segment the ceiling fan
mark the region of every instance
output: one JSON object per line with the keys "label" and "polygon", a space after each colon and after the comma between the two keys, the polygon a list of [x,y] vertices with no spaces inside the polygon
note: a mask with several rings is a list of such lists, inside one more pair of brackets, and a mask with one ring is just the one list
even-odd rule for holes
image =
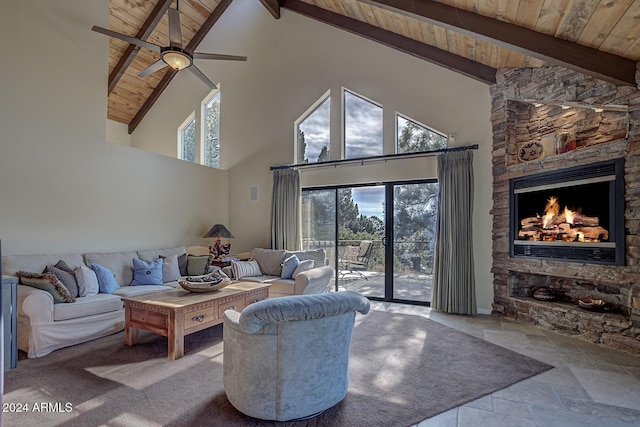
{"label": "ceiling fan", "polygon": [[177,1],[176,8],[168,7],[169,46],[165,47],[136,38],[125,35],[111,30],[96,26],[91,27],[93,31],[117,38],[140,47],[146,48],[160,53],[160,59],[140,71],[137,75],[140,77],[145,77],[167,66],[172,68],[177,71],[187,68],[196,76],[214,90],[218,87],[198,69],[194,63],[194,59],[230,60],[239,61],[246,61],[248,57],[242,56],[194,52],[189,52],[182,47],[182,40],[180,18]]}

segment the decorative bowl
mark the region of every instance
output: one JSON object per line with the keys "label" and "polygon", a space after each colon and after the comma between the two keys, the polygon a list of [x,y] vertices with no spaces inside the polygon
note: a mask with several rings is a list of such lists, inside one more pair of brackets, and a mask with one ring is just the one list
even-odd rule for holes
{"label": "decorative bowl", "polygon": [[223,279],[222,281],[214,282],[191,282],[184,280],[179,281],[180,286],[184,289],[191,292],[210,292],[217,291],[231,284],[231,279]]}
{"label": "decorative bowl", "polygon": [[585,298],[582,298],[578,299],[578,304],[581,308],[589,310],[598,310],[603,308],[606,306],[606,302],[602,300],[598,299]]}

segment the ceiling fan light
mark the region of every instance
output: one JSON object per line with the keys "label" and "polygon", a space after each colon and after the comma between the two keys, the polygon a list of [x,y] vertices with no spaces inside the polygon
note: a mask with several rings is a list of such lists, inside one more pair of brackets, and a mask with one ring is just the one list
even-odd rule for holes
{"label": "ceiling fan light", "polygon": [[162,60],[168,65],[172,68],[179,71],[190,66],[191,64],[191,59],[186,53],[176,50],[167,50],[162,53]]}

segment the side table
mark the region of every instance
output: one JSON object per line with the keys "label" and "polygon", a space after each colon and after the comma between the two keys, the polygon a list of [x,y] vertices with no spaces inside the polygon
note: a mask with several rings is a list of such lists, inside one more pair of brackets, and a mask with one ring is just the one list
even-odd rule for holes
{"label": "side table", "polygon": [[17,360],[18,356],[17,347],[17,291],[18,278],[10,276],[2,276],[2,304],[3,326],[4,350],[4,371],[17,368]]}

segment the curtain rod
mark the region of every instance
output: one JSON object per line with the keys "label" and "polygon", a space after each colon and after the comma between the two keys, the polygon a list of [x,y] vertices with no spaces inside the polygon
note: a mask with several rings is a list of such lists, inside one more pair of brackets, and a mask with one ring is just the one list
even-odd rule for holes
{"label": "curtain rod", "polygon": [[269,170],[290,169],[296,169],[316,167],[335,166],[344,164],[359,163],[362,165],[365,163],[380,161],[395,160],[409,158],[430,157],[445,152],[451,152],[472,150],[476,150],[479,148],[477,143],[473,145],[447,148],[425,152],[415,153],[406,153],[387,155],[374,156],[357,159],[346,159],[312,163],[295,164],[275,166],[271,166]]}

